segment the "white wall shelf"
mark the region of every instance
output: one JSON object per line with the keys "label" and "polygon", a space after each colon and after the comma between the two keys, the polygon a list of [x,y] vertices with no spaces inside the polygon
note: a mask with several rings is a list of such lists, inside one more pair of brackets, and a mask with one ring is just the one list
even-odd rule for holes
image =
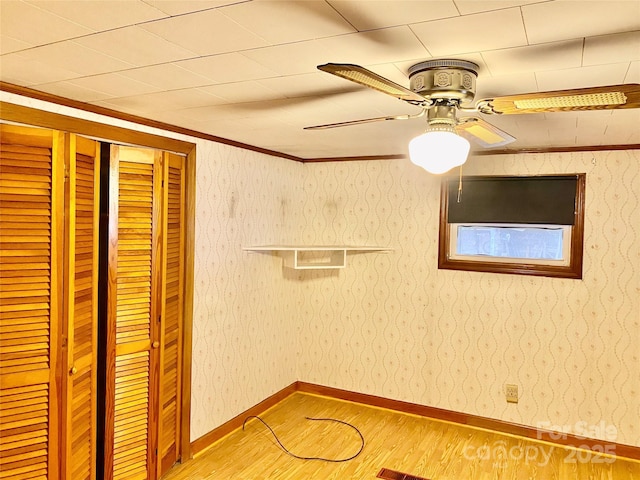
{"label": "white wall shelf", "polygon": [[243,247],[244,251],[264,253],[266,252],[273,253],[278,253],[283,259],[283,265],[288,268],[299,270],[312,269],[338,269],[346,267],[346,258],[348,252],[358,253],[375,252],[387,252],[392,250],[392,248],[376,246],[355,246],[331,245],[305,246],[283,245],[263,245],[259,246]]}

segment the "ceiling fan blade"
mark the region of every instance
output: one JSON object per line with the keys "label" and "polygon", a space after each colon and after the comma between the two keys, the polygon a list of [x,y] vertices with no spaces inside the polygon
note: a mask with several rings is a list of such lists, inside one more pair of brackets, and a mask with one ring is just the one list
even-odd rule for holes
{"label": "ceiling fan blade", "polygon": [[328,124],[304,127],[305,130],[317,130],[334,128],[339,127],[363,124],[377,122],[381,121],[400,120],[406,120],[421,117],[425,115],[426,110],[422,110],[420,113],[412,115],[404,115],[392,116],[378,117],[358,120],[343,122]]}
{"label": "ceiling fan blade", "polygon": [[392,96],[401,100],[416,104],[422,104],[427,101],[424,97],[361,66],[350,64],[342,64],[329,63],[316,67],[320,70],[329,73]]}
{"label": "ceiling fan blade", "polygon": [[479,118],[473,117],[466,117],[458,119],[460,123],[456,126],[456,132],[461,136],[485,148],[499,147],[510,143],[516,140],[515,138],[502,130],[487,122]]}
{"label": "ceiling fan blade", "polygon": [[511,114],[568,111],[600,110],[609,109],[640,108],[640,84],[625,84],[609,86],[533,93],[498,97],[491,99],[481,100],[476,104],[479,112],[493,114]]}

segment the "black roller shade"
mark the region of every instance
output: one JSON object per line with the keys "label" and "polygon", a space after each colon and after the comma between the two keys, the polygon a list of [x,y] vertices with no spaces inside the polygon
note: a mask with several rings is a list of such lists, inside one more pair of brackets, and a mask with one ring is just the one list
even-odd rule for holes
{"label": "black roller shade", "polygon": [[514,223],[535,224],[574,225],[577,175],[555,176],[508,177],[504,176],[477,176],[463,177],[460,201],[458,203],[458,179],[448,179],[448,223]]}

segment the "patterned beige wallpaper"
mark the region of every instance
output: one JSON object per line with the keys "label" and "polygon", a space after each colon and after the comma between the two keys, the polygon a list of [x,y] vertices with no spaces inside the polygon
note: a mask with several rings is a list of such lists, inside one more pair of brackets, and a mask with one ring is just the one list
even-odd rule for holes
{"label": "patterned beige wallpaper", "polygon": [[197,141],[197,185],[192,384],[192,415],[191,438],[196,439],[278,391],[296,381],[296,329],[291,317],[296,308],[298,285],[296,279],[283,274],[281,260],[273,255],[244,252],[241,247],[288,242],[297,237],[302,203],[302,164],[206,141]]}
{"label": "patterned beige wallpaper", "polygon": [[[437,270],[437,240],[439,181],[406,161],[300,164],[1,92],[0,100],[195,142],[198,149],[191,437],[196,439],[294,381],[301,380],[534,426],[541,424],[615,427],[615,442],[640,446],[640,155],[638,151],[479,157],[467,162],[465,174],[521,174],[587,172],[584,280],[579,281]],[[243,245],[279,243],[387,245],[395,249],[390,253],[365,253],[349,255],[347,269],[294,273],[283,269],[278,256],[242,252]],[[518,383],[521,399],[517,405],[505,404],[503,383]]]}
{"label": "patterned beige wallpaper", "polygon": [[[598,425],[617,428],[615,441],[640,446],[640,208],[640,151],[480,157],[468,161],[464,174],[494,174],[587,173],[584,279],[572,280],[437,270],[439,178],[429,175],[405,161],[310,164],[306,165],[302,236],[305,243],[382,244],[396,249],[390,254],[360,254],[349,257],[349,267],[336,273],[307,273],[302,277],[301,316],[298,322],[298,376],[300,380],[478,415],[536,427],[547,425],[569,426],[574,433],[593,431],[589,436],[599,438]],[[521,400],[517,405],[505,403],[504,383],[518,384]]]}

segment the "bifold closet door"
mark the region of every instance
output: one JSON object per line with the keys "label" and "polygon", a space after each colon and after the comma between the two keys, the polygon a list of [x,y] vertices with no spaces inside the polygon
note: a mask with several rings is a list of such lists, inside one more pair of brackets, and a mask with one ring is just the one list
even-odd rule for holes
{"label": "bifold closet door", "polygon": [[134,480],[158,478],[179,460],[180,453],[182,342],[184,271],[185,176],[184,157],[155,150],[111,145],[109,190],[109,277],[108,288],[105,447],[105,472],[107,478]]}
{"label": "bifold closet door", "polygon": [[64,306],[63,337],[63,348],[62,431],[61,457],[62,467],[62,478],[72,480],[92,480],[96,479],[97,375],[98,348],[97,341],[98,265],[99,243],[100,159],[98,142],[67,133],[65,145],[65,160],[67,175],[65,190]]}
{"label": "bifold closet door", "polygon": [[158,363],[159,355],[158,325],[161,248],[159,240],[161,231],[160,215],[161,211],[162,153],[154,150],[112,145],[110,158],[109,199],[108,294],[106,372],[105,453],[105,478],[135,480],[156,478],[157,448]]}
{"label": "bifold closet door", "polygon": [[0,155],[0,449],[0,478],[21,479],[58,479],[59,463],[58,441],[60,396],[56,386],[61,339],[60,326],[62,311],[62,259],[64,231],[64,135],[55,131],[0,125],[1,150]]}
{"label": "bifold closet door", "polygon": [[159,450],[161,458],[159,462],[159,475],[165,474],[179,459],[179,446],[181,419],[180,414],[181,410],[183,309],[185,230],[185,211],[184,207],[185,189],[185,180],[184,157],[170,153],[164,153],[163,190],[163,244],[162,279],[162,307],[160,327],[161,343],[160,369],[161,375],[160,395]]}
{"label": "bifold closet door", "polygon": [[[0,432],[0,480],[36,479],[95,480],[99,461],[98,446],[104,448],[104,479],[155,480],[179,460],[180,447],[183,321],[185,192],[184,157],[156,150],[112,145],[109,169],[107,272],[99,272],[100,254],[100,144],[80,136],[36,128],[0,125]],[[99,276],[107,274],[105,335],[99,339]],[[105,418],[97,419],[99,385],[104,385]],[[99,345],[104,345],[104,372],[99,372]],[[104,422],[104,437],[98,438],[98,421]]]}

